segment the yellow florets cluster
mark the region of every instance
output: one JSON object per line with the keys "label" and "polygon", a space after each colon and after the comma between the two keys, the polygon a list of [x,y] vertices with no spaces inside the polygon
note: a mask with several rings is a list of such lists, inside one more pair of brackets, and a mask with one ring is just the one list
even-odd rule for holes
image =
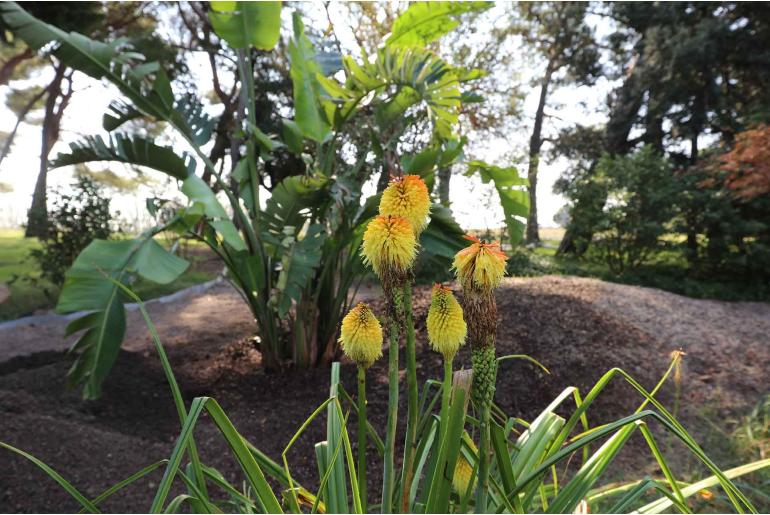
{"label": "yellow florets cluster", "polygon": [[379,211],[380,215],[391,215],[403,217],[409,221],[416,235],[420,234],[427,226],[430,207],[430,201],[428,189],[423,179],[416,175],[407,175],[393,178],[388,186],[384,191],[380,202]]}
{"label": "yellow florets cluster", "polygon": [[[475,477],[473,486],[470,486],[470,482],[473,475],[473,467],[461,452],[457,460],[452,480],[452,484],[454,489],[458,495],[462,496],[475,488]],[[478,450],[470,438],[466,438],[465,440],[473,452],[477,454]]]}
{"label": "yellow florets cluster", "polygon": [[344,318],[342,322],[340,341],[344,353],[361,367],[368,368],[377,359],[382,356],[383,335],[381,325],[367,304],[359,302]]}
{"label": "yellow florets cluster", "polygon": [[365,263],[371,266],[380,278],[387,275],[390,271],[403,272],[410,268],[415,258],[417,243],[414,232],[409,222],[404,218],[396,216],[376,216],[368,225],[363,237],[362,252]]}
{"label": "yellow florets cluster", "polygon": [[427,318],[427,325],[429,341],[433,349],[442,354],[445,360],[451,361],[466,338],[467,327],[463,317],[463,311],[450,289],[437,284],[433,287],[431,303]]}
{"label": "yellow florets cluster", "polygon": [[474,237],[467,236],[465,237],[473,243],[456,254],[453,265],[458,279],[465,290],[477,289],[488,291],[498,287],[505,272],[507,257],[500,247],[498,243],[484,243]]}

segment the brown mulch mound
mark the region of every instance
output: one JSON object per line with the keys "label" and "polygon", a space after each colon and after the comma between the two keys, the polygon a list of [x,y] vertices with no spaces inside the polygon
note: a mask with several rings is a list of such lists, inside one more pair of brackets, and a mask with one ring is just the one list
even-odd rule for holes
{"label": "brown mulch mound", "polygon": [[[758,370],[767,369],[770,358],[764,335],[770,333],[770,305],[696,301],[657,291],[574,278],[549,277],[507,281],[497,297],[502,320],[499,330],[498,355],[525,353],[543,362],[551,374],[521,360],[503,362],[498,377],[497,402],[508,414],[530,420],[567,386],[576,385],[584,395],[599,377],[612,366],[621,366],[647,388],[652,388],[668,364],[670,352],[684,345],[687,352],[681,404],[710,402],[724,418],[746,413],[768,388]],[[71,360],[61,351],[66,342],[45,344],[40,352],[26,356],[15,355],[0,364],[0,440],[21,448],[45,461],[91,498],[141,468],[170,454],[180,425],[158,360],[135,312],[131,314],[127,342],[99,400],[86,402],[64,387],[64,376]],[[264,373],[259,365],[260,357],[248,341],[251,329],[246,310],[232,290],[222,286],[201,296],[174,304],[157,304],[151,311],[186,399],[205,394],[217,399],[244,436],[278,462],[287,443],[302,422],[328,395],[328,370],[292,371],[281,375]],[[9,512],[69,512],[78,509],[74,501],[30,462],[0,450],[0,507]],[[325,419],[318,419],[287,455],[295,477],[309,487],[318,482],[313,445],[325,437]],[[639,405],[640,397],[629,387],[616,380],[589,411],[591,425],[629,414]],[[233,481],[239,481],[239,470],[213,424],[203,419],[195,435],[205,463],[216,467]],[[162,470],[157,471],[104,501],[104,511],[147,511]],[[419,380],[441,376],[441,359],[427,348],[424,321],[430,288],[420,287],[416,296]],[[370,414],[375,425],[384,432],[387,397],[387,359],[372,366],[369,383]],[[618,462],[639,476],[646,472],[632,453]],[[354,392],[355,369],[344,363],[342,374],[347,391]],[[370,492],[377,492],[382,481],[372,452]],[[11,335],[0,333],[0,347],[20,348]],[[470,350],[463,348],[455,366],[470,367]],[[698,420],[694,409],[682,412],[685,425]],[[666,387],[659,398],[669,406],[673,401],[672,389]],[[33,340],[35,328],[17,331],[20,339]],[[723,352],[720,341],[702,337],[732,335]],[[46,326],[45,337],[54,338],[55,330]],[[699,344],[682,336],[697,333]],[[633,449],[643,448],[643,441],[632,440]]]}

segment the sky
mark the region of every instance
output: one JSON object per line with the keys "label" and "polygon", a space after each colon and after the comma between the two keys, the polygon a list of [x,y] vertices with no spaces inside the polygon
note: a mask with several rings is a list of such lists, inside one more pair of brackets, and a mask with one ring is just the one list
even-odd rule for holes
{"label": "sky", "polygon": [[[19,226],[25,219],[38,171],[40,146],[40,125],[23,124],[19,131],[12,152],[0,166],[0,182],[12,185],[12,193],[0,193],[0,227]],[[118,96],[115,88],[78,73],[76,80],[76,91],[64,117],[60,140],[54,148],[51,157],[67,149],[69,143],[87,135],[102,133],[102,116],[111,100]],[[466,229],[492,229],[502,226],[503,215],[493,185],[483,185],[478,179],[456,174],[452,178],[450,193],[452,211],[459,223]],[[591,87],[559,87],[549,96],[548,111],[558,116],[549,120],[551,126],[546,128],[546,134],[555,133],[558,127],[576,123],[595,124],[604,122],[604,103],[611,86],[605,79]],[[539,87],[528,87],[523,106],[524,119],[521,128],[505,138],[470,142],[475,154],[467,157],[505,166],[514,165],[525,175],[526,159],[513,163],[505,160],[512,150],[526,148],[539,93]],[[146,196],[177,196],[176,189],[161,173],[148,172],[157,181],[129,195],[113,194],[112,208],[119,211],[122,219],[132,225],[144,225],[151,222],[144,208]],[[566,200],[552,191],[552,185],[569,163],[559,160],[553,163],[541,161],[538,190],[538,221],[541,227],[555,227],[554,216]],[[26,83],[18,81],[0,88],[0,131],[11,132],[16,117],[5,107],[4,98],[11,86],[18,88],[40,82],[44,77],[40,76]],[[66,188],[72,180],[72,169],[63,168],[49,172],[49,190],[58,187]],[[208,65],[200,55],[191,65],[201,84],[211,84]],[[341,42],[352,41],[352,36],[345,31],[346,23],[338,23],[340,14],[332,8],[331,15]],[[523,70],[532,78],[541,72],[535,65]],[[119,174],[123,165],[110,164],[111,169]],[[324,23],[320,12],[315,12],[316,22]],[[290,16],[291,9],[284,8],[283,16]]]}

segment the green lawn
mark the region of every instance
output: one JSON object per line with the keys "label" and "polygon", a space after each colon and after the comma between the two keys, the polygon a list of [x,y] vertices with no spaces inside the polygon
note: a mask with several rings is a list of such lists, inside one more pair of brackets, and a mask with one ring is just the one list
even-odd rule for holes
{"label": "green lawn", "polygon": [[[22,230],[10,229],[0,229],[0,282],[9,284],[11,295],[10,299],[0,305],[0,321],[10,320],[31,314],[38,310],[52,309],[55,305],[59,288],[47,281],[32,282],[28,279],[39,279],[40,272],[36,262],[28,257],[31,250],[40,247],[36,238],[25,238]],[[199,266],[207,259],[199,245],[189,245],[189,249],[196,252],[187,252],[187,259],[191,261],[191,266],[185,273],[172,283],[165,285],[160,285],[140,280],[132,286],[141,298],[146,300],[169,294],[184,288],[213,279],[217,273],[211,271],[211,267]]]}
{"label": "green lawn", "polygon": [[39,270],[34,262],[28,256],[31,250],[40,247],[36,238],[24,238],[22,230],[0,229],[0,283],[9,284],[11,295],[10,299],[0,305],[0,320],[10,320],[52,305],[52,301],[48,295],[54,298],[58,295],[58,288],[46,281],[36,286],[22,278],[26,276],[39,278]]}
{"label": "green lawn", "polygon": [[[557,274],[593,277],[608,281],[656,288],[695,298],[706,298],[722,300],[732,300],[765,301],[770,299],[770,291],[766,285],[760,282],[743,280],[729,277],[696,277],[689,271],[687,261],[681,250],[675,246],[658,253],[646,263],[634,270],[630,270],[618,275],[612,272],[601,257],[589,251],[586,256],[579,258],[556,256],[558,240],[543,240],[546,245],[531,250],[519,249],[510,259],[509,274],[531,276],[550,274]],[[670,240],[673,244],[678,241],[676,236],[671,236]]]}

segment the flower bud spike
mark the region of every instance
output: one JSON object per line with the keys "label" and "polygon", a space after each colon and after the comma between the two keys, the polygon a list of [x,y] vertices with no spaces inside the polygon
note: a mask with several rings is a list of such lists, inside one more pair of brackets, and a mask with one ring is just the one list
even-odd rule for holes
{"label": "flower bud spike", "polygon": [[409,222],[404,218],[390,215],[386,216],[381,216],[376,217],[369,222],[363,237],[362,252],[364,263],[371,266],[382,282],[386,289],[393,283],[402,283],[415,260],[417,243],[414,232]]}
{"label": "flower bud spike", "polygon": [[452,361],[459,348],[465,341],[467,333],[467,326],[463,316],[463,311],[450,289],[439,284],[435,284],[432,291],[432,299],[427,318],[427,325],[429,341],[433,349],[442,354],[446,361]]}
{"label": "flower bud spike", "polygon": [[471,235],[465,238],[471,241],[471,245],[461,250],[456,254],[453,265],[457,277],[464,290],[474,290],[489,292],[499,286],[505,272],[507,257],[498,243],[485,243]]}
{"label": "flower bud spike", "polygon": [[430,199],[427,187],[423,179],[416,175],[405,175],[400,177],[392,177],[388,186],[383,192],[379,208],[380,215],[390,215],[399,216],[407,219],[411,225],[414,232],[417,237],[427,226],[430,207]]}
{"label": "flower bud spike", "polygon": [[366,303],[359,303],[344,317],[341,327],[341,334],[339,341],[346,356],[366,370],[377,359],[382,356],[383,334],[380,323]]}

